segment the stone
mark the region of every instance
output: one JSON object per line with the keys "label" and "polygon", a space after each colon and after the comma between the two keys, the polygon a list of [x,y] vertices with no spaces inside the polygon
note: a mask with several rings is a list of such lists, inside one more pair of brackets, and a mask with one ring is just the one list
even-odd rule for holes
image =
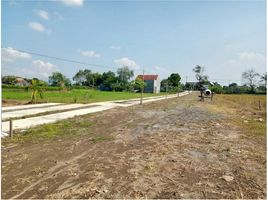
{"label": "stone", "polygon": [[229,175],[223,175],[221,178],[227,182],[230,182],[234,180],[234,177]]}
{"label": "stone", "polygon": [[258,121],[263,122],[265,120],[263,118],[259,118]]}

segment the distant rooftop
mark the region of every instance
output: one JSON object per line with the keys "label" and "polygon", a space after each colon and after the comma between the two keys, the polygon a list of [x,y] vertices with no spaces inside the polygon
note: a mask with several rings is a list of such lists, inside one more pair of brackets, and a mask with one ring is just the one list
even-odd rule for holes
{"label": "distant rooftop", "polygon": [[158,76],[159,75],[138,75],[137,78],[144,80],[157,80]]}

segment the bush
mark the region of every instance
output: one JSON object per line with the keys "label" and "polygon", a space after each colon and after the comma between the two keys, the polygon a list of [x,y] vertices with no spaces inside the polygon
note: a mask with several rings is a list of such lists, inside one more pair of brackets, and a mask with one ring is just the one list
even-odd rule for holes
{"label": "bush", "polygon": [[[5,89],[19,89],[23,90],[27,88],[28,86],[12,85],[6,84],[2,84],[2,88]],[[53,86],[43,86],[43,89],[47,91],[59,91],[63,89],[61,87]],[[66,88],[69,90],[73,88],[71,87]],[[81,89],[83,88],[78,88]]]}

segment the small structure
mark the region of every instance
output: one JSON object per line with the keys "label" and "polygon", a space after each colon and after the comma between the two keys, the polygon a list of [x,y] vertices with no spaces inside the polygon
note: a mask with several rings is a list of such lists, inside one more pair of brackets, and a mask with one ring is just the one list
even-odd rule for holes
{"label": "small structure", "polygon": [[18,77],[15,79],[15,85],[24,86],[28,86],[29,84],[25,79]]}
{"label": "small structure", "polygon": [[210,90],[208,85],[203,85],[200,89],[200,94],[199,98],[200,96],[200,101],[204,101],[206,97],[207,98],[210,98],[211,102],[212,101],[214,93]]}
{"label": "small structure", "polygon": [[143,79],[146,84],[145,89],[144,87],[144,92],[147,93],[159,93],[160,91],[160,80],[158,75],[138,75],[137,78],[141,79],[142,81]]}

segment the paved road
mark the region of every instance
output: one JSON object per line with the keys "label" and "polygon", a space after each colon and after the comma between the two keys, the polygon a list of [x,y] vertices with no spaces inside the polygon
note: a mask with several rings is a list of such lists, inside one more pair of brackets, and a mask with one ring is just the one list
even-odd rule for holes
{"label": "paved road", "polygon": [[37,108],[48,107],[62,105],[62,103],[42,103],[44,104],[40,104],[32,105],[33,104],[27,105],[22,105],[12,106],[2,107],[2,112],[7,112],[17,110],[23,110]]}
{"label": "paved road", "polygon": [[[45,108],[31,109],[28,105],[26,110],[24,111],[25,115],[22,115],[24,110],[21,110],[19,106],[15,107],[20,110],[12,112],[14,116],[26,116],[31,114],[41,113],[45,110],[56,110],[56,108],[60,108],[75,107],[75,105],[78,105],[76,110],[62,112],[40,116],[34,117],[30,117],[25,119],[21,119],[13,120],[13,130],[21,129],[25,129],[43,124],[52,123],[57,121],[91,113],[99,112],[117,107],[126,107],[136,105],[140,103],[140,99],[132,99],[128,100],[124,100],[104,102],[95,103],[87,104],[82,104],[88,106],[93,106],[89,108],[85,108],[81,107],[81,104],[71,104],[63,106],[58,106],[49,108],[49,107]],[[144,98],[143,101],[145,103],[172,98],[178,97],[178,94],[173,95],[161,96]],[[9,131],[9,122],[2,122],[2,133],[1,137],[5,137],[5,133]],[[191,92],[186,91],[179,94],[179,96],[183,96],[188,94]],[[8,117],[7,113],[4,113],[5,117]]]}
{"label": "paved road", "polygon": [[48,107],[49,106],[33,108],[29,109],[25,109],[21,110],[21,109],[2,113],[2,120],[4,120],[21,117],[26,117],[30,115],[40,114],[48,112],[57,111],[62,111],[70,109],[75,109],[87,107],[90,105],[86,104],[68,104],[62,105],[60,104],[56,106],[52,106]]}

